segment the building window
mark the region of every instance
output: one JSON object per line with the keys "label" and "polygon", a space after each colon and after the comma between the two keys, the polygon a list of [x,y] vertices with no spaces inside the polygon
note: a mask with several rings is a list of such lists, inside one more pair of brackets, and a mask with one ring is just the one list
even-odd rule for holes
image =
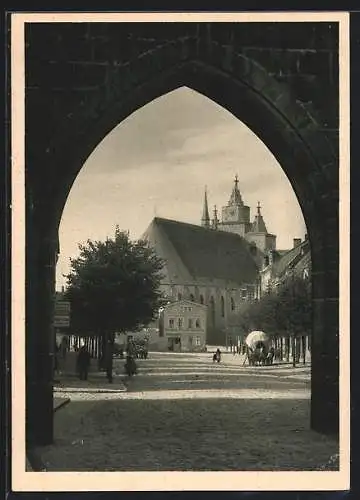
{"label": "building window", "polygon": [[178,327],[180,330],[183,326],[183,320],[182,318],[178,318]]}
{"label": "building window", "polygon": [[200,328],[201,327],[200,320],[201,319],[196,319],[196,328]]}
{"label": "building window", "polygon": [[195,339],[195,344],[196,346],[200,346],[201,344],[201,338],[200,336],[196,336]]}
{"label": "building window", "polygon": [[188,321],[188,328],[191,329],[192,329],[193,325],[193,322],[192,318],[189,318]]}
{"label": "building window", "polygon": [[242,289],[241,292],[241,296],[244,300],[245,299],[247,295],[247,291],[246,289]]}
{"label": "building window", "polygon": [[235,309],[235,303],[233,298],[232,296],[230,300],[231,306],[231,310],[234,311]]}
{"label": "building window", "polygon": [[195,300],[194,295],[192,294],[190,294],[190,301],[194,302]]}
{"label": "building window", "polygon": [[204,304],[204,296],[202,295],[200,295],[200,303],[203,304]]}
{"label": "building window", "polygon": [[221,316],[224,317],[225,315],[225,305],[224,298],[222,295],[221,300]]}
{"label": "building window", "polygon": [[171,318],[169,320],[169,328],[174,328],[174,320],[175,319]]}
{"label": "building window", "polygon": [[211,297],[210,300],[210,310],[211,326],[215,326],[215,304],[214,297]]}

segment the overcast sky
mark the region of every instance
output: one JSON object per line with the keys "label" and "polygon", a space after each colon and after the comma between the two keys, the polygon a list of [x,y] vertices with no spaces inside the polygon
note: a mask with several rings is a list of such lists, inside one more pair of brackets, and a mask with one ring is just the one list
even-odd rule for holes
{"label": "overcast sky", "polygon": [[291,248],[293,238],[304,237],[306,230],[300,207],[290,184],[278,162],[258,137],[241,122],[224,109],[196,92],[183,87],[153,101],[130,116],[109,133],[93,152],[84,165],[71,190],[64,210],[60,227],[60,254],[57,269],[57,288],[66,283],[61,274],[69,272],[69,259],[78,255],[78,243],[91,239],[103,239],[114,234],[116,224],[129,231],[132,238],[140,237],[155,215],[199,225],[201,219],[205,184],[207,185],[210,214],[215,203],[219,209],[229,200],[235,174],[239,175],[239,187],[245,204],[251,206],[251,220],[259,200],[268,231],[277,235],[277,249]]}

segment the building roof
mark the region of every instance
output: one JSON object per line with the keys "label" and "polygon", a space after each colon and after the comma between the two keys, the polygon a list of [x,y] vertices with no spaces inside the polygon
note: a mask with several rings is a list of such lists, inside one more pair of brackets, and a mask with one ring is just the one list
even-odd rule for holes
{"label": "building roof", "polygon": [[285,254],[289,252],[289,249],[283,250],[277,250],[279,249],[275,250],[275,251],[278,255],[280,257],[284,256]]}
{"label": "building roof", "polygon": [[304,270],[307,269],[309,270],[311,267],[311,255],[310,251],[307,251],[298,262],[296,262],[294,266],[295,270],[296,273],[299,274],[303,275]]}
{"label": "building roof", "polygon": [[162,218],[154,218],[143,237],[148,240],[160,257],[166,261],[165,272],[170,282],[203,278],[208,279],[219,279],[240,284],[253,283],[258,275],[258,269],[250,252],[250,246],[245,239],[234,233],[213,230],[190,224]]}
{"label": "building roof", "polygon": [[276,261],[273,266],[273,273],[279,277],[285,273],[289,268],[293,268],[297,270],[300,270],[302,266],[306,267],[311,260],[311,256],[310,251],[308,239],[304,241],[281,256],[281,258]]}
{"label": "building roof", "polygon": [[194,307],[200,309],[207,309],[207,305],[203,304],[185,299],[180,299],[182,300],[179,300],[167,303],[162,309],[167,310],[176,307],[180,305],[184,305]]}

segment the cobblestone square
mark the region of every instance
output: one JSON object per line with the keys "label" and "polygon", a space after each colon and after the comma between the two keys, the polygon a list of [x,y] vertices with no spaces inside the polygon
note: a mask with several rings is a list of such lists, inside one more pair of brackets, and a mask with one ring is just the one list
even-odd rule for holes
{"label": "cobblestone square", "polygon": [[[231,470],[318,470],[325,467],[338,452],[338,443],[334,440],[311,431],[309,426],[310,390],[306,369],[299,368],[296,375],[291,367],[254,368],[244,367],[240,361],[225,355],[222,363],[213,365],[209,354],[197,355],[151,354],[148,360],[139,360],[139,374],[129,379],[124,379],[128,392],[111,393],[77,392],[62,393],[61,397],[70,397],[72,402],[55,414],[55,444],[41,450],[42,461],[48,471],[117,471],[196,470],[200,471]],[[117,361],[117,368],[120,373],[123,361]]]}

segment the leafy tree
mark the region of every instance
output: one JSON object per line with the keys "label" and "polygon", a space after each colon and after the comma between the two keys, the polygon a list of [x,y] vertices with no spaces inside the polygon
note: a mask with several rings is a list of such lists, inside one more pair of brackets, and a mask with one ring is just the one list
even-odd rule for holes
{"label": "leafy tree", "polygon": [[273,336],[283,336],[307,334],[311,331],[311,285],[310,281],[296,276],[291,276],[281,283],[277,288],[262,296],[260,300],[250,303],[246,309],[240,313],[239,320],[239,325],[245,333],[255,329],[264,331]]}
{"label": "leafy tree", "polygon": [[71,260],[71,268],[70,273],[66,275],[67,283],[66,297],[71,303],[71,319],[72,329],[80,334],[87,334],[91,333],[102,337],[104,341],[113,344],[115,332],[124,332],[130,330],[136,330],[152,321],[162,302],[160,290],[161,273],[163,262],[144,240],[131,241],[128,232],[122,231],[116,226],[115,238],[108,238],[104,241],[94,241],[88,240],[85,245],[79,245],[80,255],[76,258]]}
{"label": "leafy tree", "polygon": [[288,330],[291,335],[310,334],[312,321],[311,312],[311,284],[310,280],[301,278],[295,275],[293,276],[289,276],[281,285],[278,290],[277,299],[280,305],[279,310],[279,318],[278,318],[280,326],[283,330]]}

